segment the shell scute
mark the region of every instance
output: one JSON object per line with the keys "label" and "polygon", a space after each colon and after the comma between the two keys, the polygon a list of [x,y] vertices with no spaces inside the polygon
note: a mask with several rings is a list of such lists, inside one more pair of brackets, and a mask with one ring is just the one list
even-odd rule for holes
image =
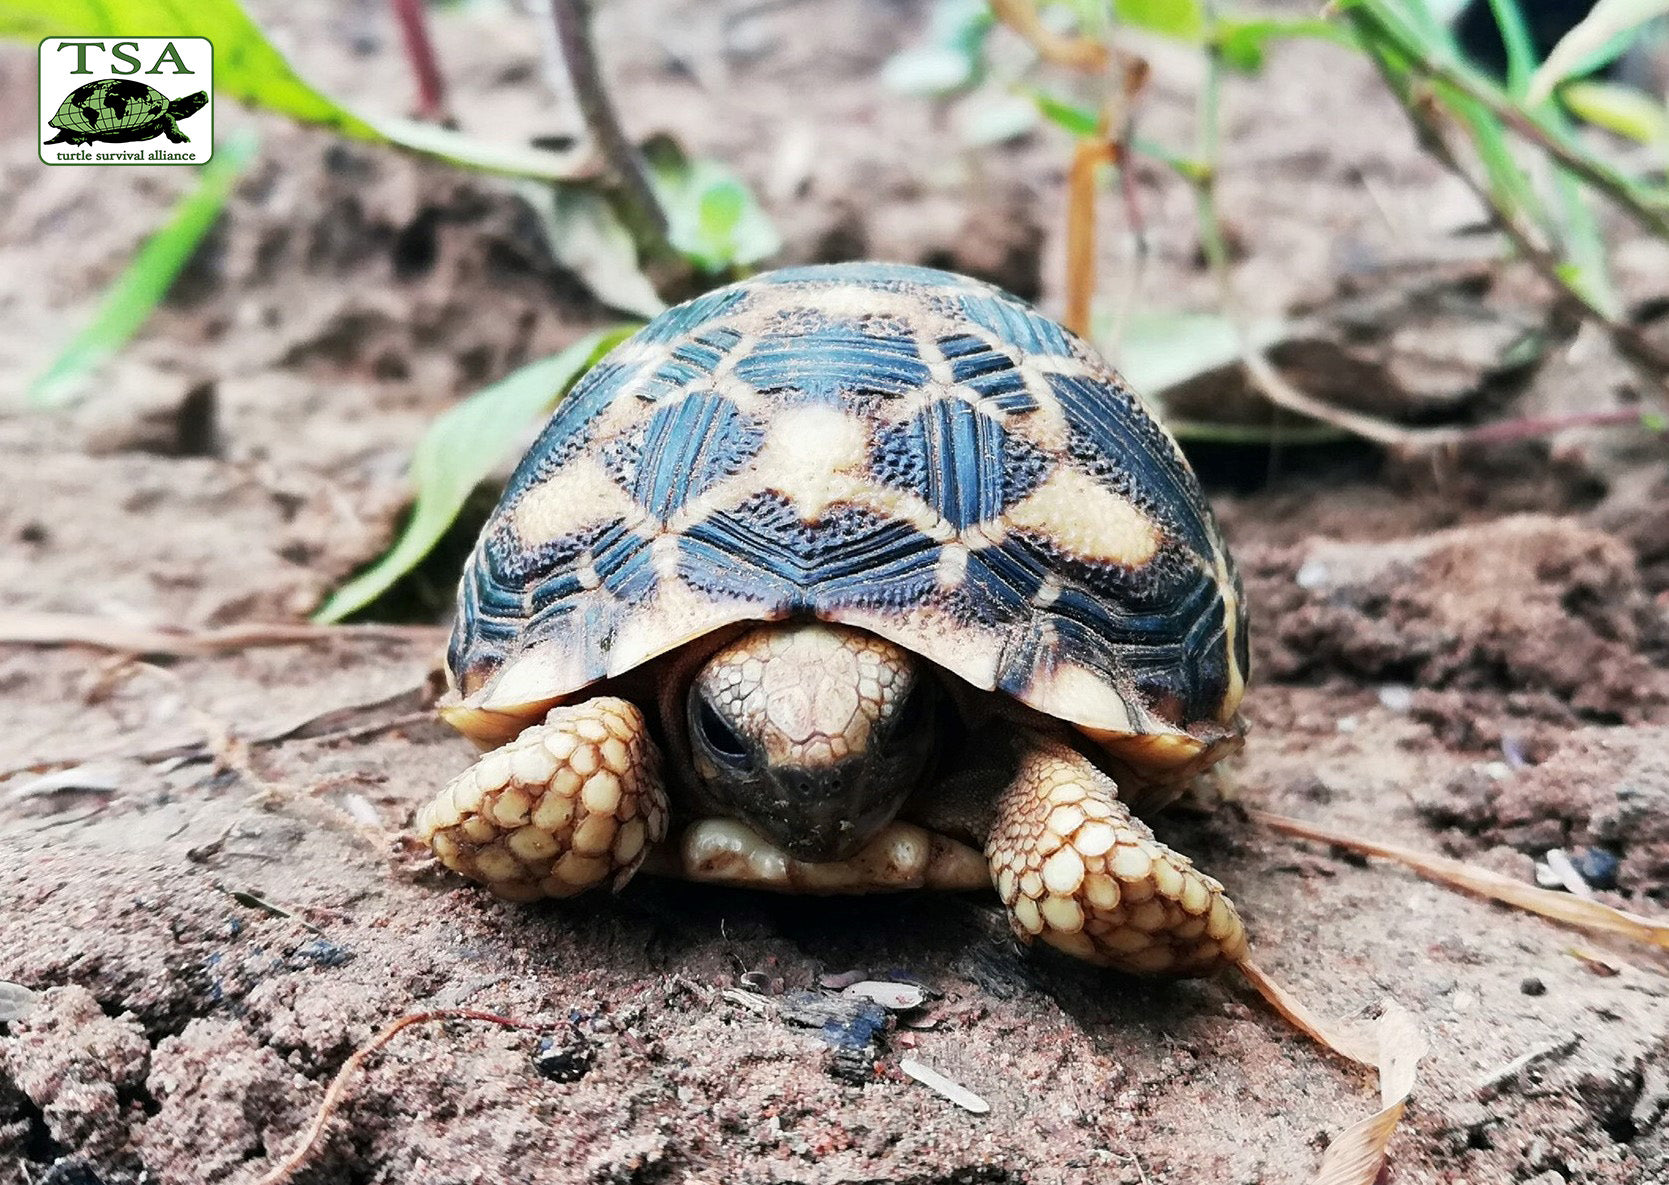
{"label": "shell scute", "polygon": [[563,402],[517,470],[464,575],[451,653],[454,680],[470,708],[509,715],[535,710],[728,624],[806,614],[870,630],[922,655],[977,687],[1000,691],[1096,734],[1212,742],[1230,734],[1247,664],[1243,603],[1233,565],[1186,460],[1114,372],[1070,333],[990,286],[928,269],[864,263],[771,272],[668,311],[598,365]]}

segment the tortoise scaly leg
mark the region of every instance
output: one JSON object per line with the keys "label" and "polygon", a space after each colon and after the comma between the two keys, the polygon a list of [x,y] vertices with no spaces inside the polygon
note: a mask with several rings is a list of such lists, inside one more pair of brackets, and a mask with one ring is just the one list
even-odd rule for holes
{"label": "tortoise scaly leg", "polygon": [[573,896],[612,879],[616,889],[625,884],[666,831],[668,806],[657,753],[638,708],[621,698],[603,697],[550,710],[543,723],[530,727],[456,777],[416,815],[415,827],[443,864],[509,900]]}
{"label": "tortoise scaly leg", "polygon": [[1150,830],[1117,798],[1117,785],[1086,758],[1060,742],[1038,737],[1023,751],[1015,777],[1001,797],[986,848],[991,873],[1015,931],[1026,943],[1038,938],[1082,959],[1129,972],[1203,976],[1244,958],[1247,944],[1241,921],[1219,882],[1195,869],[1191,861],[1155,840]]}

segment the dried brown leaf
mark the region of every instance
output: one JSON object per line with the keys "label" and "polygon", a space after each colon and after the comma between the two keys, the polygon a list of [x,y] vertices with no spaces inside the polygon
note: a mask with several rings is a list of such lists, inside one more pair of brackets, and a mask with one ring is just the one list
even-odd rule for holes
{"label": "dried brown leaf", "polygon": [[1376,1027],[1381,1100],[1381,1110],[1340,1133],[1330,1144],[1312,1185],[1375,1185],[1384,1162],[1387,1146],[1402,1116],[1405,1104],[1415,1085],[1417,1063],[1426,1051],[1426,1042],[1409,1012],[1392,1003],[1388,1003]]}
{"label": "dried brown leaf", "polygon": [[1090,72],[1100,71],[1107,66],[1110,56],[1107,47],[1086,38],[1066,36],[1048,27],[1042,20],[1035,0],[992,0],[991,8],[996,17],[1031,44],[1041,58],[1052,63]]}
{"label": "dried brown leaf", "polygon": [[1426,1041],[1409,1012],[1388,1000],[1371,1034],[1348,1029],[1313,1012],[1248,958],[1238,967],[1257,992],[1288,1022],[1334,1053],[1366,1067],[1377,1069],[1380,1082],[1381,1110],[1340,1133],[1330,1144],[1312,1185],[1375,1185],[1391,1138],[1402,1116],[1404,1105],[1413,1088],[1417,1063],[1426,1050]]}
{"label": "dried brown leaf", "polygon": [[1664,949],[1669,949],[1669,922],[1661,921],[1560,892],[1542,889],[1457,859],[1369,839],[1292,818],[1253,810],[1250,817],[1277,831],[1362,853],[1398,861],[1426,878],[1458,888],[1587,930],[1619,934]]}

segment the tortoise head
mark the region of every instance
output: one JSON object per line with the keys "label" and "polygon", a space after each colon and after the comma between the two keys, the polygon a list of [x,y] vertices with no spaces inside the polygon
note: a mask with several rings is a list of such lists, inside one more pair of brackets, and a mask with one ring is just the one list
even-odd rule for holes
{"label": "tortoise head", "polygon": [[686,703],[694,769],[709,789],[758,831],[797,858],[813,862],[843,859],[855,852],[894,816],[916,785],[932,752],[937,684],[914,655],[872,634],[817,622],[758,626],[715,653],[695,676]]}
{"label": "tortoise head", "polygon": [[172,101],[168,108],[169,114],[176,119],[184,118],[194,114],[205,106],[208,100],[207,91],[199,91],[181,97]]}

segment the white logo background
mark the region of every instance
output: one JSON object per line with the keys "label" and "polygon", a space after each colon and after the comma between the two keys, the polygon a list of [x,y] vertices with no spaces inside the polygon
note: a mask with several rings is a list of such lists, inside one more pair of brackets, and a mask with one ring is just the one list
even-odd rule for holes
{"label": "white logo background", "polygon": [[[40,157],[47,164],[198,164],[207,161],[213,153],[213,53],[210,41],[200,37],[59,37],[46,39],[40,45]],[[50,125],[66,97],[80,86],[110,78],[153,88],[172,102],[204,91],[208,100],[199,107],[189,100],[175,109],[173,123],[188,142],[174,143],[166,133],[167,120],[158,120],[151,138],[113,142],[101,139],[82,143],[49,141],[61,136],[61,129]]]}

